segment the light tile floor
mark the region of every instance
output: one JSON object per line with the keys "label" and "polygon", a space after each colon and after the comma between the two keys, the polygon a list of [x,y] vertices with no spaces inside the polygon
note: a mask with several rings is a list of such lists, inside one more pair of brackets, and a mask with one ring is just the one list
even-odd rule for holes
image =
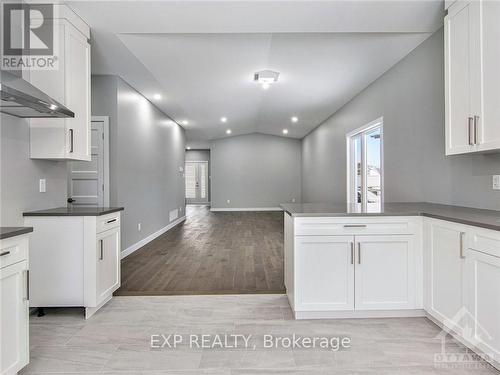
{"label": "light tile floor", "polygon": [[[44,317],[31,316],[30,329],[31,363],[20,374],[105,374],[152,375],[169,374],[190,375],[211,374],[232,375],[269,374],[303,375],[338,374],[406,374],[410,375],[431,374],[500,374],[495,370],[482,365],[477,368],[435,368],[434,355],[441,352],[441,341],[435,337],[441,332],[438,327],[425,318],[324,320],[293,321],[286,297],[282,295],[227,295],[216,296],[116,297],[89,320],[85,321],[81,309],[49,309]],[[289,336],[294,333],[300,336],[351,337],[353,347],[335,352],[322,349],[263,349],[262,344],[263,335],[271,334],[276,337]],[[252,335],[248,349],[191,349],[188,344],[189,334],[227,334]],[[151,336],[156,334],[182,334],[185,341],[175,349],[151,349]],[[464,353],[466,349],[448,337],[446,351]]]}

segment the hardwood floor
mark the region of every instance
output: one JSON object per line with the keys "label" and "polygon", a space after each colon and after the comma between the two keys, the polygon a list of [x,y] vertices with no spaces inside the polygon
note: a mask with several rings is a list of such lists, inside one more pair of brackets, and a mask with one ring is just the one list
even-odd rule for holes
{"label": "hardwood floor", "polygon": [[185,222],[172,229],[129,256],[122,261],[122,286],[114,295],[152,295],[278,293],[284,293],[283,274],[283,212],[211,212],[207,206],[187,206],[187,218]]}

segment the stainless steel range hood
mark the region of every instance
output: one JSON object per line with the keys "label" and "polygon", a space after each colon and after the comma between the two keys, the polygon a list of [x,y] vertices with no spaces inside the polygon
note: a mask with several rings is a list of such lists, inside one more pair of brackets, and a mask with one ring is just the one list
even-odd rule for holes
{"label": "stainless steel range hood", "polygon": [[70,110],[47,95],[25,80],[9,72],[4,71],[0,71],[0,91],[1,97],[0,108],[0,112],[22,118],[60,118],[75,117],[74,113]]}

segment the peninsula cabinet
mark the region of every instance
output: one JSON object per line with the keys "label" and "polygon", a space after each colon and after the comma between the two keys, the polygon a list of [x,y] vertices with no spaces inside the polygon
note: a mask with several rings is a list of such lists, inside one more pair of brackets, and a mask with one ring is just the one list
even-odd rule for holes
{"label": "peninsula cabinet", "polygon": [[28,249],[29,239],[27,234],[0,240],[0,308],[1,312],[0,327],[0,375],[13,375],[27,365],[29,360],[29,309],[28,302],[29,298],[28,287],[29,283],[28,260]]}
{"label": "peninsula cabinet", "polygon": [[89,27],[65,6],[59,4],[57,13],[60,18],[50,20],[54,23],[55,35],[57,39],[55,52],[58,63],[58,68],[54,70],[34,70],[29,72],[29,78],[31,83],[64,105],[76,114],[74,118],[35,118],[30,120],[30,157],[34,159],[78,160],[91,161],[91,139],[90,82],[91,73],[90,60]]}
{"label": "peninsula cabinet", "polygon": [[500,22],[500,2],[488,0],[473,0],[467,1],[457,0],[449,7],[445,22],[445,95],[446,151],[447,155],[500,150],[500,75],[499,67],[500,63]]}

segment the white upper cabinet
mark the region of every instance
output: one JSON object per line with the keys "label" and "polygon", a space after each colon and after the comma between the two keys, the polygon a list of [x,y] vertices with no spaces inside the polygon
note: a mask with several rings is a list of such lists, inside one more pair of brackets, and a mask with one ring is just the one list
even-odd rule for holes
{"label": "white upper cabinet", "polygon": [[36,159],[64,159],[90,161],[91,157],[90,148],[91,117],[90,104],[90,59],[89,28],[73,13],[61,5],[58,13],[60,18],[52,20],[56,25],[58,41],[56,51],[58,59],[58,70],[34,70],[30,72],[30,82],[75,113],[75,117],[62,119],[55,118],[35,119],[30,119],[30,157]]}
{"label": "white upper cabinet", "polygon": [[445,85],[446,107],[446,154],[449,155],[500,149],[500,109],[498,105],[500,98],[500,75],[498,68],[500,61],[500,26],[498,22],[500,15],[500,3],[493,1],[462,1],[458,0],[451,5],[445,18]]}

